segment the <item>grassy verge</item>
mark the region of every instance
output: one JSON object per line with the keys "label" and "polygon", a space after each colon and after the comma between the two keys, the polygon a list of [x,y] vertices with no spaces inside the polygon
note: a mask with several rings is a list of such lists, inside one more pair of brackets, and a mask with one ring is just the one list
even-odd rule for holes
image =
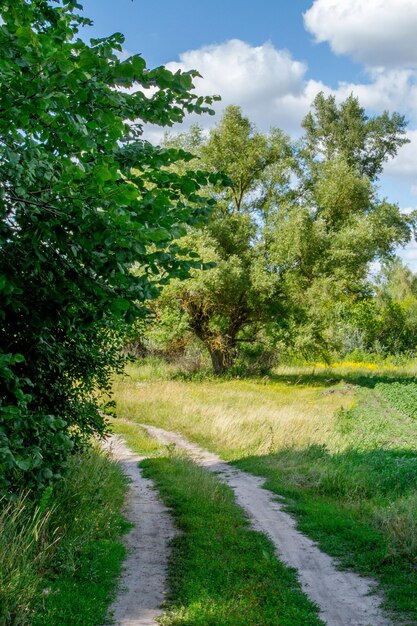
{"label": "grassy verge", "polygon": [[334,368],[280,368],[271,377],[259,379],[185,381],[173,379],[171,373],[165,378],[145,380],[141,368],[131,368],[129,379],[115,383],[119,412],[133,420],[149,423],[180,432],[250,472],[266,477],[270,489],[286,497],[289,509],[296,515],[301,529],[320,543],[323,550],[340,558],[344,566],[378,578],[385,592],[388,606],[396,612],[398,621],[403,618],[417,624],[417,489],[416,417],[409,407],[410,390],[415,384],[415,365],[404,368],[393,366],[379,368],[375,365],[346,363]]}
{"label": "grassy verge", "polygon": [[[165,502],[172,509],[177,527],[183,532],[174,540],[169,569],[170,592],[166,611],[161,622],[166,626],[182,625],[197,626],[271,626],[298,626],[303,623],[312,626],[321,624],[315,608],[301,591],[294,572],[278,562],[271,544],[265,536],[251,530],[243,512],[235,503],[232,491],[215,477],[183,457],[174,455],[165,448],[155,457],[141,463],[145,475],[154,480]],[[131,448],[141,455],[156,445],[140,428],[127,426],[117,420],[114,427],[126,437]]]}
{"label": "grassy verge", "polygon": [[68,475],[54,490],[45,494],[36,506],[23,496],[16,502],[4,506],[0,515],[0,626],[98,626],[104,622],[108,606],[113,596],[117,577],[120,573],[125,551],[118,538],[127,526],[120,513],[126,487],[126,481],[118,466],[97,449],[71,459]]}

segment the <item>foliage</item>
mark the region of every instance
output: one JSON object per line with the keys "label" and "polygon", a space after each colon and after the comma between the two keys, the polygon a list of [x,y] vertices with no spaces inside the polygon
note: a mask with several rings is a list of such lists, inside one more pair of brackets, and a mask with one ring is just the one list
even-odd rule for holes
{"label": "foliage", "polygon": [[305,136],[304,147],[308,159],[314,162],[318,154],[321,160],[328,163],[336,159],[341,159],[351,168],[357,171],[359,175],[366,177],[373,182],[382,171],[384,162],[390,158],[394,157],[401,146],[409,142],[405,135],[406,122],[405,117],[397,113],[391,115],[386,111],[381,115],[369,118],[357,99],[352,94],[338,106],[334,96],[326,96],[321,92],[316,97],[313,104],[313,109],[304,119],[302,125],[306,132]]}
{"label": "foliage", "polygon": [[417,418],[417,383],[408,381],[393,381],[389,383],[380,382],[376,386],[377,391],[394,407],[409,417],[413,418]]}
{"label": "foliage", "polygon": [[358,299],[352,304],[343,305],[339,307],[339,328],[341,349],[342,355],[356,350],[372,353],[383,357],[389,355],[402,355],[414,356],[417,343],[417,298],[416,277],[401,261],[397,256],[384,263],[382,269],[369,283],[368,293],[362,299]]}
{"label": "foliage", "polygon": [[192,262],[181,258],[181,249],[175,240],[185,232],[184,227],[204,216],[211,202],[197,193],[209,177],[196,170],[176,172],[169,166],[181,160],[187,162],[192,157],[180,149],[159,149],[140,139],[144,123],[168,125],[181,121],[187,112],[211,112],[207,105],[213,100],[192,95],[194,72],[172,73],[162,67],[149,70],[139,54],[120,61],[123,39],[121,33],[86,43],[76,33],[91,23],[80,14],[81,6],[72,0],[56,3],[52,0],[4,0],[1,5],[0,45],[3,53],[0,65],[0,284],[1,298],[0,321],[0,491],[9,491],[22,484],[42,489],[59,475],[69,452],[92,434],[102,433],[107,429],[96,399],[95,389],[109,390],[109,373],[122,367],[120,350],[126,325],[144,313],[143,301],[156,297],[159,285],[186,272]]}
{"label": "foliage", "polygon": [[305,134],[297,146],[293,146],[280,130],[272,129],[269,134],[259,134],[237,107],[227,107],[223,117],[206,142],[197,127],[168,144],[190,147],[198,159],[194,162],[225,173],[229,181],[227,188],[208,188],[205,193],[217,200],[213,220],[201,229],[191,229],[183,242],[206,262],[206,271],[195,269],[188,280],[171,284],[155,307],[157,313],[154,327],[168,350],[176,345],[185,351],[190,341],[190,331],[210,353],[215,373],[221,373],[230,368],[237,358],[252,367],[255,360],[258,369],[272,364],[282,355],[300,355],[305,359],[315,359],[318,355],[329,363],[336,354],[342,355],[355,349],[397,353],[415,348],[417,322],[414,296],[400,300],[379,290],[368,281],[371,264],[378,260],[386,263],[394,257],[396,247],[410,240],[417,215],[402,215],[398,206],[378,198],[376,183],[383,164],[406,142],[404,118],[397,114],[368,118],[353,95],[337,106],[333,98],[319,93],[303,123]]}
{"label": "foliage", "polygon": [[337,107],[334,98],[319,93],[303,123],[306,132],[299,146],[299,191],[296,202],[285,206],[274,214],[271,232],[274,241],[270,251],[271,261],[279,268],[285,268],[282,290],[293,305],[288,331],[284,339],[307,358],[321,352],[323,357],[330,359],[331,350],[343,351],[344,315],[373,295],[368,280],[371,263],[392,258],[396,246],[405,244],[410,240],[416,215],[403,216],[397,206],[377,197],[376,181],[384,162],[395,154],[399,147],[407,141],[404,137],[404,119],[397,114],[368,118],[353,95]]}

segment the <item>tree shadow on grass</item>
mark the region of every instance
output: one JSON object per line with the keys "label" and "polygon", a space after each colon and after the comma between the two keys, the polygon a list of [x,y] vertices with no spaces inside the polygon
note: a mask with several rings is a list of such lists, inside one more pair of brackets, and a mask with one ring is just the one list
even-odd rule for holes
{"label": "tree shadow on grass", "polygon": [[208,381],[219,382],[224,382],[238,380],[263,384],[274,383],[280,383],[292,386],[314,386],[331,387],[340,383],[345,383],[373,389],[379,383],[400,383],[405,385],[417,382],[417,377],[407,372],[402,372],[370,370],[368,374],[359,368],[350,370],[345,369],[342,371],[337,368],[324,368],[304,367],[297,370],[295,366],[293,371],[281,372],[271,371],[259,372],[231,369],[228,373],[221,376],[216,375],[210,370],[200,370],[196,372],[176,372],[169,378],[183,382],[204,382]]}
{"label": "tree shadow on grass", "polygon": [[317,494],[340,498],[346,498],[351,501],[363,498],[372,499],[379,497],[398,498],[417,490],[417,449],[374,449],[367,451],[360,451],[352,449],[339,453],[331,454],[324,445],[312,445],[302,450],[290,448],[268,455],[247,457],[235,462],[241,467],[251,467],[255,469],[268,471],[265,477],[275,475],[275,479],[286,481],[291,485],[305,489]]}
{"label": "tree shadow on grass", "polygon": [[379,383],[399,383],[405,385],[411,384],[417,382],[417,377],[406,373],[402,374],[394,374],[390,372],[366,374],[357,371],[347,372],[340,372],[328,369],[329,370],[307,372],[303,373],[271,373],[263,380],[268,380],[272,382],[286,384],[292,386],[300,385],[301,386],[316,386],[331,387],[340,383],[345,383],[373,389]]}

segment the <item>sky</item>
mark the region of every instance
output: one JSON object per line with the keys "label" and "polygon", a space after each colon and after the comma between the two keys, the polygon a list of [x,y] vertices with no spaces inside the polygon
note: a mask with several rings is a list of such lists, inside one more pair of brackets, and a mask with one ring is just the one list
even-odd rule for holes
{"label": "sky", "polygon": [[[216,123],[225,105],[238,104],[260,131],[266,132],[272,126],[278,126],[295,138],[301,134],[301,122],[318,91],[334,95],[339,102],[353,93],[371,116],[385,111],[397,111],[407,117],[410,143],[401,148],[396,158],[387,164],[380,182],[379,195],[399,204],[402,210],[409,211],[417,207],[417,0],[257,0],[156,0],[80,0],[84,7],[84,14],[95,22],[83,36],[102,37],[117,31],[125,35],[124,48],[128,54],[141,53],[149,67],[164,65],[173,70],[197,69],[204,78],[196,80],[196,91],[202,95],[219,94],[223,100],[215,105],[217,115],[198,118],[198,123],[207,128]],[[413,270],[417,272],[417,245],[414,241],[398,253]],[[148,130],[148,139],[156,141],[161,137],[160,130]],[[191,118],[185,122],[184,129],[196,120]]]}

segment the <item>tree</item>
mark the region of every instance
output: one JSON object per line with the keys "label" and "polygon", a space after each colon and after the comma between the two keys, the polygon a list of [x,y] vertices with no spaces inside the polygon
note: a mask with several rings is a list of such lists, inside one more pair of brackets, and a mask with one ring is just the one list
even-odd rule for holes
{"label": "tree", "polygon": [[351,97],[337,107],[334,98],[326,98],[321,94],[315,100],[311,112],[302,123],[307,131],[296,150],[280,130],[274,129],[267,135],[258,133],[237,107],[227,107],[223,117],[206,142],[196,130],[190,137],[181,136],[182,145],[192,146],[201,163],[215,171],[224,171],[230,182],[224,189],[212,188],[205,192],[217,200],[213,219],[202,229],[193,229],[187,237],[186,247],[194,249],[212,268],[205,271],[194,270],[188,280],[174,283],[165,291],[161,306],[172,311],[170,316],[159,315],[159,319],[180,319],[204,344],[211,356],[214,370],[220,374],[232,364],[242,343],[254,342],[262,335],[266,343],[280,345],[307,358],[317,354],[330,360],[332,350],[342,350],[346,336],[347,312],[373,295],[368,279],[370,263],[391,258],[397,246],[409,242],[415,217],[401,215],[398,206],[377,198],[376,181],[384,162],[404,143],[404,119],[396,114],[368,118],[356,99]]}
{"label": "tree", "polygon": [[177,173],[169,166],[192,157],[182,150],[156,148],[141,139],[144,123],[168,125],[181,121],[187,112],[210,112],[211,99],[192,95],[194,72],[173,74],[163,67],[149,70],[139,54],[120,61],[123,39],[121,33],[86,43],[77,36],[78,29],[91,23],[80,14],[81,6],[74,0],[4,0],[1,5],[0,46],[3,54],[0,66],[0,285],[1,297],[0,320],[0,491],[10,491],[23,484],[41,489],[61,473],[68,453],[92,434],[104,434],[106,427],[96,390],[108,390],[110,372],[121,367],[120,346],[127,324],[145,312],[144,301],[156,297],[159,286],[173,276],[184,275],[190,267],[176,241],[185,231],[185,224],[195,224],[207,211],[210,203],[197,192],[210,178],[197,170]]}
{"label": "tree", "polygon": [[[206,270],[192,270],[190,278],[185,281],[176,281],[166,289],[161,304],[169,307],[176,306],[185,316],[188,327],[202,342],[210,354],[214,371],[221,374],[231,366],[236,356],[238,343],[253,341],[262,323],[278,315],[282,304],[279,292],[279,276],[270,270],[268,263],[268,243],[264,236],[273,205],[288,193],[293,158],[287,137],[276,129],[265,135],[257,132],[237,106],[226,107],[223,117],[217,127],[213,129],[207,142],[200,136],[200,145],[195,150],[203,167],[226,175],[229,184],[220,188],[212,186],[206,193],[217,202],[209,223],[202,228],[192,230],[185,239],[185,247],[194,250],[206,264]],[[191,139],[183,136],[179,139],[186,145]],[[199,137],[195,129],[190,137]]]}
{"label": "tree", "polygon": [[305,154],[310,162],[317,161],[317,156],[328,163],[337,158],[342,159],[351,168],[357,171],[359,175],[366,175],[372,183],[382,171],[384,163],[390,158],[394,157],[401,146],[409,142],[405,135],[406,124],[405,117],[397,113],[391,115],[386,111],[381,115],[369,118],[359,103],[358,99],[351,95],[338,106],[334,96],[327,97],[321,92],[316,97],[313,103],[311,112],[307,114],[301,125],[305,130],[304,145]]}
{"label": "tree", "polygon": [[292,304],[293,344],[307,356],[309,352],[320,352],[325,356],[331,348],[340,349],[340,310],[369,295],[368,276],[371,262],[392,258],[397,246],[406,244],[410,239],[416,216],[402,216],[397,205],[378,199],[376,181],[385,161],[396,154],[398,148],[407,141],[404,137],[404,118],[396,114],[368,118],[356,99],[351,96],[337,107],[334,97],[319,94],[314,101],[312,109],[303,122],[306,132],[301,142],[298,193],[294,203],[282,206],[282,210],[275,212],[271,229],[276,235],[269,254],[277,268],[284,268],[282,289]]}
{"label": "tree", "polygon": [[376,322],[370,334],[369,341],[378,344],[385,352],[396,353],[406,352],[414,354],[417,348],[417,277],[397,256],[388,262],[384,263],[379,274],[374,282],[373,287],[375,292],[374,303]]}

